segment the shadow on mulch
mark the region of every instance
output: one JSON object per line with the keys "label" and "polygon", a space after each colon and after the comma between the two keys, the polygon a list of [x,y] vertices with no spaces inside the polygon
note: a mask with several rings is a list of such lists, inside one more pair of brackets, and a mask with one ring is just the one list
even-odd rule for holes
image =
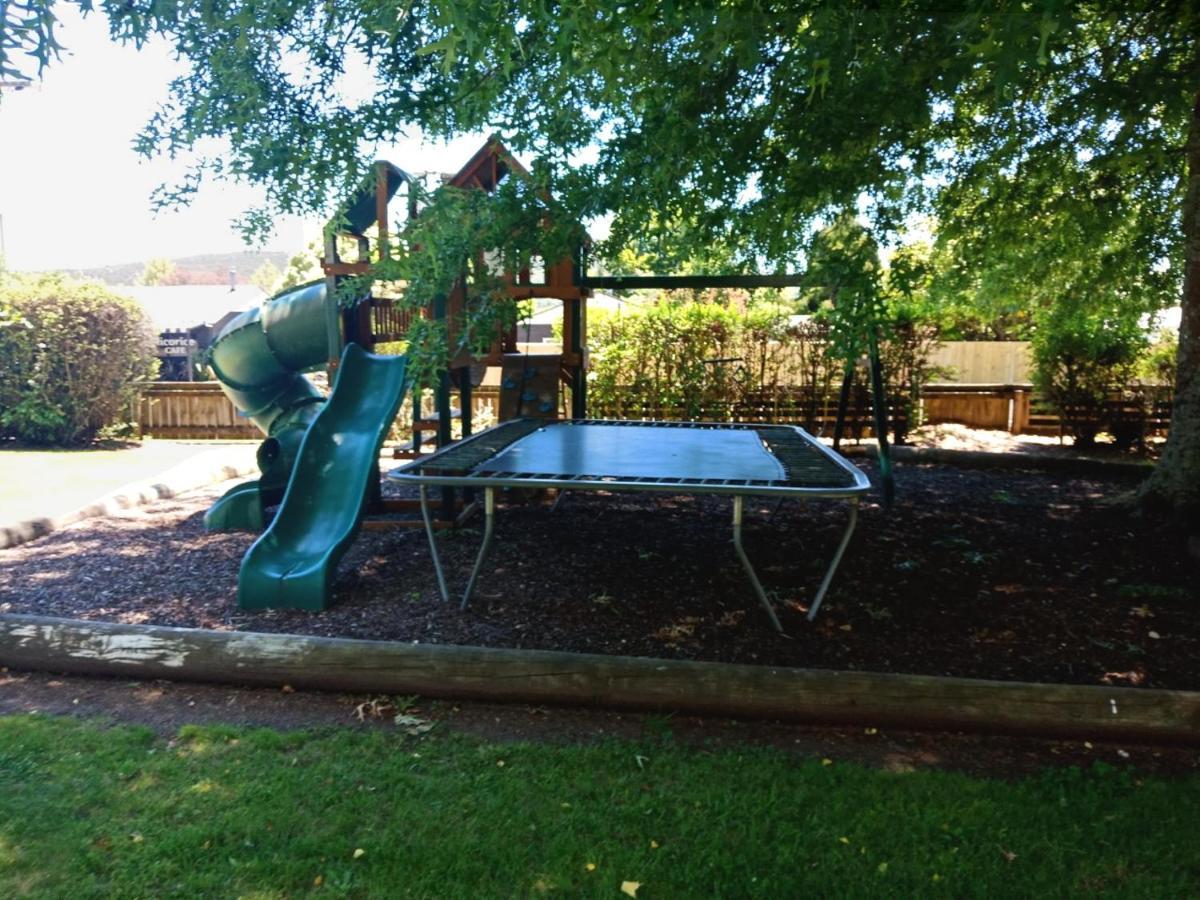
{"label": "shadow on mulch", "polygon": [[[759,607],[730,544],[731,503],[722,497],[570,494],[553,514],[544,502],[501,501],[495,543],[470,610],[440,603],[423,531],[414,528],[361,534],[341,565],[332,609],[315,614],[288,611],[242,612],[235,607],[237,569],[253,535],[203,533],[201,514],[219,490],[207,490],[104,520],[91,520],[0,555],[0,611],[153,624],[826,668],[1032,681],[1200,689],[1200,579],[1184,551],[1185,537],[1166,522],[1136,515],[1113,500],[1134,486],[1126,477],[1081,477],[1022,470],[964,470],[941,465],[900,465],[896,507],[885,512],[874,493],[864,501],[858,531],[816,623],[803,618],[845,522],[846,508],[837,502],[748,502],[745,545],[789,635],[777,635]],[[450,585],[461,590],[479,545],[479,524],[439,538]]]}

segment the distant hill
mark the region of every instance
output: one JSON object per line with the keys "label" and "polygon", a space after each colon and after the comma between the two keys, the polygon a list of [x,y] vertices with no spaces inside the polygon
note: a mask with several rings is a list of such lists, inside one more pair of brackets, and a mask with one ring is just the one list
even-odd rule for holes
{"label": "distant hill", "polygon": [[[291,254],[283,251],[234,251],[236,252],[202,254],[172,259],[180,277],[180,283],[197,285],[216,284],[228,284],[230,268],[236,270],[236,284],[248,284],[250,275],[266,261],[270,261],[281,271],[285,270]],[[132,285],[144,269],[146,261],[139,261],[88,269],[68,270],[71,275],[99,280],[110,285]]]}

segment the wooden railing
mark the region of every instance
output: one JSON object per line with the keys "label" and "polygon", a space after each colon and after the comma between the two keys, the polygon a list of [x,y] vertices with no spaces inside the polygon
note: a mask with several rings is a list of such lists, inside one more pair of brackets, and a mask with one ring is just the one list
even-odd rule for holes
{"label": "wooden railing", "polygon": [[370,322],[371,334],[376,342],[390,342],[404,340],[414,316],[413,310],[399,306],[390,298],[372,297],[370,301]]}

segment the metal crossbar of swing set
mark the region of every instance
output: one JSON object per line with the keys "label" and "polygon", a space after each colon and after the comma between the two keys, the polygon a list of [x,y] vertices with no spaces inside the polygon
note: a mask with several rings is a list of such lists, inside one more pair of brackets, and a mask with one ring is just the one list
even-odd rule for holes
{"label": "metal crossbar of swing set", "polygon": [[611,421],[583,419],[548,422],[544,420],[520,419],[506,422],[389,473],[389,478],[418,485],[431,555],[443,601],[450,599],[428,508],[428,487],[484,488],[484,537],[459,605],[467,608],[495,535],[495,490],[509,488],[554,488],[563,491],[646,491],[727,495],[733,498],[733,544],[758,600],[778,632],[784,631],[743,545],[744,499],[748,496],[803,499],[824,498],[846,500],[850,507],[849,520],[807,614],[810,621],[816,617],[855,528],[860,496],[871,487],[866,475],[797,426],[724,423]]}

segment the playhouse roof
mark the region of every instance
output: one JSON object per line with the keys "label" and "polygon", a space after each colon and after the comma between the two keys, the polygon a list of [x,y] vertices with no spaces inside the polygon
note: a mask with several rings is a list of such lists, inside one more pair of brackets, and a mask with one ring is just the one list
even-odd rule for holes
{"label": "playhouse roof", "polygon": [[[459,171],[445,182],[457,188],[477,187],[491,192],[507,174],[514,173],[522,177],[529,177],[530,173],[511,153],[497,135],[492,135],[485,142]],[[589,234],[580,226],[580,239],[586,244],[590,244],[592,240]]]}
{"label": "playhouse roof", "polygon": [[478,187],[488,191],[493,190],[510,171],[527,177],[530,173],[512,155],[496,135],[492,135],[457,173],[451,177],[448,183],[456,187]]}

